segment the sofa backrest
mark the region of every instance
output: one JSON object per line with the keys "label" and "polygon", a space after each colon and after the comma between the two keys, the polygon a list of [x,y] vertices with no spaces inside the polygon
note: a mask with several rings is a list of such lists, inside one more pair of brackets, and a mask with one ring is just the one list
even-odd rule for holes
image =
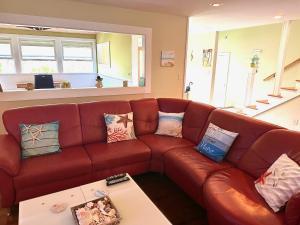
{"label": "sofa backrest", "polygon": [[281,128],[281,127],[252,118],[234,113],[226,111],[219,109],[215,109],[210,115],[205,128],[202,132],[199,139],[201,140],[204,135],[209,123],[212,123],[222,128],[239,134],[235,141],[231,147],[225,159],[235,165],[237,165],[240,159],[256,140],[262,135],[268,131]]}
{"label": "sofa backrest", "polygon": [[157,100],[152,98],[153,99],[146,99],[134,100],[130,101],[131,108],[132,108],[134,120],[135,133],[138,137],[140,135],[151,134],[155,132],[157,128],[158,124],[158,111],[159,109]]}
{"label": "sofa backrest", "polygon": [[106,142],[107,135],[106,131],[106,127],[104,119],[104,113],[117,114],[121,114],[128,113],[132,111],[130,105],[128,101],[104,101],[100,102],[83,103],[78,105],[80,114],[82,130],[82,135],[83,143],[86,144],[97,142]]}
{"label": "sofa backrest", "polygon": [[82,137],[80,121],[78,106],[75,104],[60,104],[56,105],[50,105],[30,107],[20,108],[8,110],[3,113],[3,122],[8,134],[12,135],[20,144],[21,137],[20,134],[19,124],[23,123],[26,124],[38,124],[59,121],[59,141],[62,148],[78,145],[82,145]]}
{"label": "sofa backrest", "polygon": [[196,144],[200,143],[199,142],[199,137],[206,124],[207,121],[210,114],[215,108],[212,106],[204,104],[194,102],[190,102],[185,112],[183,123],[183,129],[182,134],[183,132],[183,137],[191,141]]}
{"label": "sofa backrest", "polygon": [[300,165],[300,132],[293,131],[283,129],[279,130],[273,130],[266,133],[259,138],[243,156],[238,164],[238,167],[247,172],[254,177],[257,178],[263,174],[273,163],[280,156],[285,153],[292,159]]}
{"label": "sofa backrest", "polygon": [[157,99],[159,107],[159,111],[165,112],[168,113],[176,113],[185,112],[187,108],[188,104],[192,101],[180,99],[166,98],[160,98],[158,99]]}

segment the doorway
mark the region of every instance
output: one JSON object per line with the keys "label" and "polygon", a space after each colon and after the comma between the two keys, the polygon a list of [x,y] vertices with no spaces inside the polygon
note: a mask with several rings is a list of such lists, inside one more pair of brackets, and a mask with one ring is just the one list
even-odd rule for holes
{"label": "doorway", "polygon": [[227,52],[222,52],[217,54],[216,70],[215,77],[214,90],[212,103],[215,107],[219,107],[222,108],[226,107],[227,90],[228,78],[230,61],[230,57],[231,53]]}

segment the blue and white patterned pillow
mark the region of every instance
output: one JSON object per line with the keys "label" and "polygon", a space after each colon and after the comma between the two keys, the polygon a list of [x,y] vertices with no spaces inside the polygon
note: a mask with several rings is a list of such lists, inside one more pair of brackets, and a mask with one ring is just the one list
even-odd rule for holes
{"label": "blue and white patterned pillow", "polygon": [[159,123],[158,128],[155,134],[162,135],[172,136],[177,137],[182,137],[182,123],[184,115],[184,112],[180,113],[171,113],[159,112]]}
{"label": "blue and white patterned pillow", "polygon": [[211,159],[215,161],[220,162],[223,160],[230,148],[234,141],[238,135],[238,133],[231,132],[223,129],[211,123],[210,123],[203,138],[196,148],[197,148],[197,150]]}
{"label": "blue and white patterned pillow", "polygon": [[52,153],[61,152],[58,136],[59,136],[58,129],[59,131],[59,122],[57,121],[49,123],[41,124],[21,124],[19,125],[21,133],[21,137],[22,157],[24,159],[29,158],[35,156],[43,155]]}

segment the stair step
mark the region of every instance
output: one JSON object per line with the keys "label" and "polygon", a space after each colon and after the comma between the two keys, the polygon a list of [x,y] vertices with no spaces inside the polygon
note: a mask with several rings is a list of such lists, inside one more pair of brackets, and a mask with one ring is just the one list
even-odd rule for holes
{"label": "stair step", "polygon": [[256,102],[264,104],[269,104],[271,103],[267,100],[269,99],[264,99],[260,100],[257,100]]}
{"label": "stair step", "polygon": [[282,87],[279,89],[290,91],[298,91],[298,89],[294,87]]}
{"label": "stair step", "polygon": [[283,98],[283,96],[282,95],[268,94],[268,96],[278,98]]}
{"label": "stair step", "polygon": [[247,107],[247,108],[255,110],[259,110],[258,109],[256,105],[250,105],[248,106]]}

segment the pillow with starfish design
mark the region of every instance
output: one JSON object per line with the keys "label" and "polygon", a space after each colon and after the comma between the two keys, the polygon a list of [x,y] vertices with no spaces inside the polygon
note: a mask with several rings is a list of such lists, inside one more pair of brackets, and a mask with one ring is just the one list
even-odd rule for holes
{"label": "pillow with starfish design", "polygon": [[133,112],[129,112],[131,113],[123,114],[108,114],[104,113],[104,117],[107,129],[107,143],[111,143],[121,141],[136,139],[133,123]]}
{"label": "pillow with starfish design", "polygon": [[60,152],[61,150],[59,142],[59,121],[47,123],[41,124],[19,124],[21,135],[22,158],[24,159],[36,156]]}
{"label": "pillow with starfish design", "polygon": [[255,181],[255,187],[259,193],[273,210],[274,212],[278,212],[286,203],[293,195],[300,192],[300,166],[294,161],[285,154],[282,154],[272,165],[260,178]]}

